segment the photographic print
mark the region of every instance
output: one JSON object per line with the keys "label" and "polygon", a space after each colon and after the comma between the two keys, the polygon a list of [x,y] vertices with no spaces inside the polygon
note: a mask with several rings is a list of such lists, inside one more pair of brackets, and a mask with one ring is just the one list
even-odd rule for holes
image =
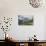
{"label": "photographic print", "polygon": [[33,25],[33,16],[26,16],[18,15],[18,25]]}

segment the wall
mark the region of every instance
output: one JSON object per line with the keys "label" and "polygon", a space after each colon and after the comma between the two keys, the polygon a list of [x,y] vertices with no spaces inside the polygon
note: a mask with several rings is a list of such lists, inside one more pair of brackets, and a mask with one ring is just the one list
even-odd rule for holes
{"label": "wall", "polygon": [[[8,17],[12,17],[15,16],[15,0],[14,1],[12,0],[0,0],[0,20],[2,20],[4,16]],[[5,39],[4,34],[4,33],[0,28],[0,39]],[[1,26],[0,25],[0,27],[1,27]]]}
{"label": "wall", "polygon": [[[35,34],[36,34],[38,39],[41,40],[45,39],[45,34],[44,36],[45,30],[44,26],[45,28],[45,20],[44,22],[46,13],[46,8],[42,7],[38,8],[35,8],[31,7],[28,0],[0,0],[0,16],[7,16],[5,17],[9,16],[7,17],[13,17],[13,21],[10,31],[7,32],[11,34],[12,34],[13,37],[17,37],[15,38],[21,40],[26,40],[30,37],[31,37]],[[34,25],[32,26],[18,26],[18,22],[17,24],[18,20],[17,22],[18,18],[17,15],[30,15],[28,16],[33,15],[34,17]],[[0,40],[2,37],[1,35],[1,37]]]}

